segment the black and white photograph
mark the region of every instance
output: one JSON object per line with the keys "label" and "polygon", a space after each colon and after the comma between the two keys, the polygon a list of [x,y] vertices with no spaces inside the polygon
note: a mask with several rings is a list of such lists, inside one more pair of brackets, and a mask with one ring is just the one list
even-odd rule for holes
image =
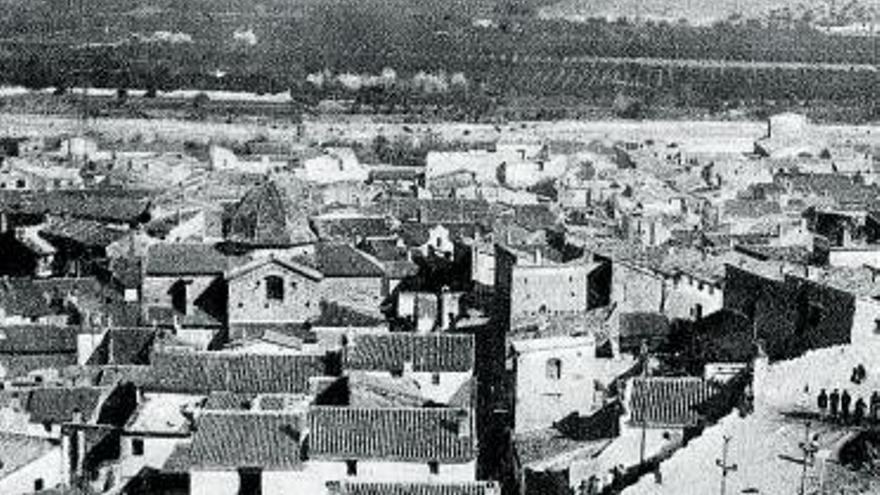
{"label": "black and white photograph", "polygon": [[0,495],[880,495],[880,0],[0,0]]}

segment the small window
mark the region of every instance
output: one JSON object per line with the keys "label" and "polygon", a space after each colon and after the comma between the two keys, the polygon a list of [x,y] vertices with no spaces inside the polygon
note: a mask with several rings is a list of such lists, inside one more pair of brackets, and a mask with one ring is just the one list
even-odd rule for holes
{"label": "small window", "polygon": [[265,280],[266,300],[281,301],[284,299],[284,281],[280,276],[270,275]]}
{"label": "small window", "polygon": [[133,456],[144,456],[144,443],[143,439],[136,438],[131,440],[132,452]]}
{"label": "small window", "polygon": [[439,462],[437,461],[430,461],[428,464],[430,474],[434,475],[438,475],[439,473]]}
{"label": "small window", "polygon": [[702,319],[703,315],[703,308],[701,304],[696,304],[694,308],[694,316],[696,320],[698,320]]}
{"label": "small window", "polygon": [[809,303],[808,306],[807,317],[807,321],[810,327],[814,327],[818,325],[824,316],[824,309],[821,305],[814,303]]}
{"label": "small window", "polygon": [[347,475],[350,476],[356,476],[357,474],[357,461],[355,460],[348,460],[346,461],[346,465]]}
{"label": "small window", "polygon": [[547,361],[546,366],[546,373],[547,379],[552,380],[557,380],[561,379],[561,375],[562,363],[560,359],[556,358],[552,358]]}
{"label": "small window", "polygon": [[878,320],[875,320],[875,324],[874,333],[876,334],[880,334],[880,319],[876,319]]}
{"label": "small window", "polygon": [[432,385],[440,385],[441,381],[441,377],[440,373],[434,373],[433,372],[431,382],[432,380]]}
{"label": "small window", "polygon": [[37,492],[42,491],[44,488],[44,480],[41,478],[39,478],[34,481],[34,491]]}
{"label": "small window", "polygon": [[26,187],[26,183],[25,180],[21,179],[17,179],[19,180],[16,180],[16,187],[19,189],[23,189]]}

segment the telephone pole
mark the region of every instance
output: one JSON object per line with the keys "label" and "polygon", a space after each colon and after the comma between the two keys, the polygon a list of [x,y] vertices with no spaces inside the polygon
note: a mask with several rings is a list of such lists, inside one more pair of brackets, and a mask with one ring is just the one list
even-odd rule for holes
{"label": "telephone pole", "polygon": [[728,455],[729,443],[732,437],[727,435],[723,437],[724,444],[723,442],[722,459],[716,459],[716,465],[721,469],[722,475],[720,486],[720,495],[726,495],[726,480],[729,472],[735,472],[739,469],[736,463],[728,464]]}
{"label": "telephone pole", "polygon": [[802,469],[799,494],[802,495],[806,495],[806,487],[807,471],[808,465],[812,465],[817,451],[818,451],[818,447],[814,441],[811,441],[810,434],[811,424],[808,420],[805,424],[805,440],[798,445],[803,454],[802,463]]}

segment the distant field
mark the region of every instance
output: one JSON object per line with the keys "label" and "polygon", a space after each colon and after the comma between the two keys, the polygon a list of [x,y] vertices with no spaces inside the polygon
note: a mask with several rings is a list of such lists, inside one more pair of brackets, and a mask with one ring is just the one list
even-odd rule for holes
{"label": "distant field", "polygon": [[[822,0],[562,0],[554,4],[539,9],[544,18],[584,18],[595,17],[616,18],[621,17],[634,18],[638,17],[670,20],[685,19],[694,24],[708,24],[728,17],[734,14],[740,14],[747,18],[759,18],[765,16],[774,9],[788,8],[795,12],[808,8],[815,9],[824,9],[829,2]],[[880,0],[859,0],[867,8],[880,9]],[[849,2],[841,1],[836,3],[842,5]]]}

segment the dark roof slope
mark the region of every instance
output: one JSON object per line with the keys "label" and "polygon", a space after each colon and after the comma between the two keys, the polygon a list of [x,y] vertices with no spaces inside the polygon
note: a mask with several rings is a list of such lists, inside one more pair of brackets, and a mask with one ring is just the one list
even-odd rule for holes
{"label": "dark roof slope", "polygon": [[474,442],[469,427],[470,418],[467,411],[459,409],[439,408],[369,409],[341,407],[312,407],[309,412],[310,426],[310,455],[315,458],[338,459],[373,459],[377,460],[459,462],[472,460],[476,454]]}
{"label": "dark roof slope", "polygon": [[635,425],[646,424],[650,426],[693,426],[699,422],[704,406],[723,392],[720,384],[697,377],[650,377],[633,379],[631,405],[631,423]]}
{"label": "dark roof slope", "polygon": [[315,258],[318,270],[326,277],[383,277],[385,268],[376,259],[369,255],[348,244],[336,243],[321,243],[316,246]]}
{"label": "dark roof slope", "polygon": [[0,354],[39,354],[76,353],[77,347],[77,336],[79,331],[78,327],[68,326],[28,325],[18,325],[14,326],[0,326]]}
{"label": "dark roof slope", "polygon": [[84,219],[51,217],[39,233],[49,239],[57,239],[71,241],[86,247],[105,248],[123,237],[128,233],[128,229],[114,227],[98,221]]}
{"label": "dark roof slope", "polygon": [[391,333],[355,335],[345,351],[344,365],[347,369],[368,370],[402,370],[405,363],[411,363],[415,372],[462,372],[474,369],[474,339],[472,335],[431,334]]}
{"label": "dark roof slope", "polygon": [[408,222],[400,225],[397,232],[406,245],[411,246],[422,246],[430,240],[430,231],[439,225],[448,230],[450,240],[457,241],[468,238],[473,238],[479,230],[475,223],[455,223],[451,222],[443,223],[428,223]]}
{"label": "dark roof slope", "polygon": [[309,378],[324,375],[325,365],[321,356],[280,354],[233,354],[209,352],[174,351],[155,352],[151,359],[152,369],[143,386],[148,389],[172,392],[199,392],[226,391],[248,393],[303,393],[309,390]]}
{"label": "dark roof slope", "polygon": [[386,236],[390,234],[389,223],[385,217],[377,216],[325,217],[316,217],[312,219],[312,224],[319,239],[323,241],[344,241],[353,242],[366,237],[375,237]]}
{"label": "dark roof slope", "polygon": [[147,192],[128,190],[123,191],[111,190],[58,190],[43,192],[28,192],[4,191],[0,192],[0,211],[15,213],[36,214],[50,214],[75,218],[121,223],[134,223],[148,220],[151,207],[151,201]]}
{"label": "dark roof slope", "polygon": [[83,419],[87,420],[93,416],[94,412],[99,406],[103,395],[106,389],[95,387],[78,387],[76,388],[40,388],[32,390],[29,394],[26,407],[32,422],[41,423],[58,423],[72,421],[77,412],[82,414]]}
{"label": "dark roof slope", "polygon": [[257,186],[247,193],[235,209],[230,220],[229,239],[234,242],[260,246],[283,246],[305,244],[315,242],[316,238],[309,225],[307,212],[302,203],[304,199],[304,187],[295,182],[282,184],[273,180]]}
{"label": "dark roof slope", "polygon": [[222,253],[214,245],[194,243],[161,243],[150,247],[147,254],[145,271],[146,275],[178,275],[182,274],[199,275],[219,275],[225,272],[233,263],[235,258]]}
{"label": "dark roof slope", "polygon": [[234,412],[226,413],[213,412],[199,415],[196,421],[196,428],[189,453],[189,462],[191,467],[204,469],[225,468],[256,467],[267,469],[295,469],[301,465],[300,450],[301,433],[304,421],[301,416],[288,414],[255,412],[243,413]]}

